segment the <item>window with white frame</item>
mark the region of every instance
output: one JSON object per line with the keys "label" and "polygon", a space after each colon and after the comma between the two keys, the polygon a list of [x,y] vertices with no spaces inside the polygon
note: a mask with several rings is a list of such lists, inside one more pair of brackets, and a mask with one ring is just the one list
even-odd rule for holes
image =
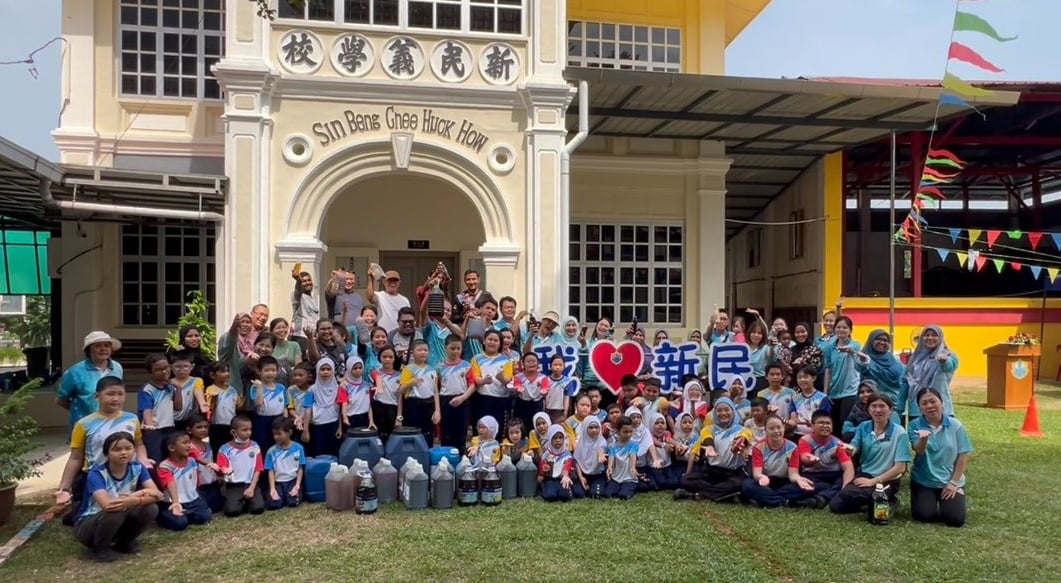
{"label": "window with white frame", "polygon": [[684,317],[683,226],[676,224],[659,224],[651,225],[584,222],[570,225],[569,273],[570,277],[569,300],[572,312],[581,322],[592,323],[605,316],[617,322],[630,323],[635,317],[639,322],[652,325],[681,325]]}
{"label": "window with white frame", "polygon": [[26,312],[26,296],[22,295],[0,295],[0,316],[19,315],[24,315]]}
{"label": "window with white frame", "polygon": [[222,90],[210,69],[224,54],[224,23],[223,0],[120,0],[119,9],[120,51],[120,92],[124,95],[210,99],[220,99]]}
{"label": "window with white frame", "polygon": [[406,29],[423,29],[447,31],[510,34],[523,34],[524,0],[278,0],[278,18],[324,21],[339,24],[357,24],[396,27]]}
{"label": "window with white frame", "polygon": [[149,327],[174,326],[182,314],[190,291],[202,290],[208,301],[213,302],[215,295],[215,270],[214,251],[216,235],[213,228],[207,228],[171,225],[123,225],[122,230],[122,288],[121,292],[122,312],[122,325],[131,327],[142,326]]}
{"label": "window with white frame", "polygon": [[653,71],[681,72],[681,29],[677,28],[582,21],[570,21],[568,33],[568,65],[575,66]]}

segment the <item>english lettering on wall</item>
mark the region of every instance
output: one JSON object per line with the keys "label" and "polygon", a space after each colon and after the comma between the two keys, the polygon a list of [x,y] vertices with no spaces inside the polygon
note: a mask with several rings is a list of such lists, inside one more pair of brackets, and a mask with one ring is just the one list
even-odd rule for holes
{"label": "english lettering on wall", "polygon": [[414,109],[390,106],[381,111],[345,110],[340,118],[319,121],[312,124],[311,129],[322,147],[327,147],[357,135],[387,130],[393,132],[406,132],[416,135],[440,138],[454,143],[478,154],[487,146],[491,139],[476,123],[469,119],[449,118],[431,108]]}

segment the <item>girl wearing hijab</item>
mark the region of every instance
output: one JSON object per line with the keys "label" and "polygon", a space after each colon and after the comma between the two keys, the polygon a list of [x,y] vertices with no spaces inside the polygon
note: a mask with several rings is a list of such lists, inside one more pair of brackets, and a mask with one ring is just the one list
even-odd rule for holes
{"label": "girl wearing hijab", "polygon": [[641,409],[635,406],[629,406],[623,414],[633,422],[633,431],[632,440],[638,445],[636,464],[636,469],[639,476],[638,491],[652,491],[656,489],[656,485],[648,474],[649,468],[660,468],[663,462],[658,459],[656,451],[652,446],[653,442],[650,430],[643,422],[644,418]]}
{"label": "girl wearing hijab", "polygon": [[581,371],[583,384],[587,387],[596,386],[600,386],[600,380],[589,365],[589,352],[596,343],[602,340],[606,340],[611,338],[611,320],[607,318],[600,318],[596,323],[589,335],[580,351],[580,363],[579,367]]}
{"label": "girl wearing hijab", "polygon": [[314,384],[310,386],[307,404],[310,408],[310,444],[315,456],[327,455],[338,456],[340,441],[342,434],[340,419],[341,406],[346,400],[341,400],[340,387],[335,375],[335,364],[329,357],[323,357],[316,364],[316,374]]}
{"label": "girl wearing hijab", "polygon": [[680,412],[675,421],[672,437],[674,450],[674,458],[671,468],[671,482],[675,485],[679,484],[687,466],[692,451],[699,440],[700,427],[698,427],[696,419],[693,414],[687,411]]}
{"label": "girl wearing hijab", "polygon": [[655,464],[647,469],[648,481],[654,490],[669,490],[675,488],[676,484],[672,479],[672,454],[674,447],[672,435],[668,428],[665,417],[657,411],[650,411],[646,415],[652,450],[655,454],[655,458],[660,462],[657,468]]}
{"label": "girl wearing hijab", "polygon": [[704,390],[700,381],[696,379],[690,379],[685,384],[682,391],[682,396],[680,412],[684,414],[689,414],[693,417],[694,430],[697,436],[702,429],[705,421],[710,410],[710,404],[703,397]]}
{"label": "girl wearing hijab", "polygon": [[708,360],[709,349],[707,344],[704,340],[702,331],[698,329],[693,329],[688,336],[688,341],[696,343],[698,347],[696,353],[699,364],[695,374],[702,376],[706,375],[706,367]]}
{"label": "girl wearing hijab", "polygon": [[703,430],[699,444],[695,447],[687,466],[687,471],[674,495],[676,500],[684,499],[721,501],[734,498],[739,495],[746,475],[744,469],[752,437],[752,433],[737,422],[735,406],[731,399],[723,396],[715,402],[712,411],[712,424]]}
{"label": "girl wearing hijab", "polygon": [[[959,363],[958,357],[950,351],[945,342],[942,329],[934,324],[925,327],[920,336],[918,344],[907,364],[904,377],[906,385],[905,395],[917,395],[923,388],[933,388],[941,395],[944,416],[954,416],[953,404],[949,387]],[[909,403],[909,415],[910,421],[921,415],[917,401],[912,399]]]}
{"label": "girl wearing hijab", "polygon": [[536,462],[540,459],[548,443],[548,429],[551,424],[550,416],[544,412],[538,412],[533,415],[528,433],[528,453],[532,454]]}
{"label": "girl wearing hijab", "polygon": [[602,434],[602,427],[601,422],[597,417],[591,416],[583,420],[578,429],[578,436],[573,455],[577,477],[572,486],[572,492],[575,498],[602,498],[606,483],[607,443]]}
{"label": "girl wearing hijab", "polygon": [[500,459],[501,452],[500,445],[496,438],[499,429],[497,420],[492,416],[487,415],[479,419],[476,427],[477,435],[472,438],[471,445],[467,451],[467,455],[474,467],[483,468],[494,466]]}
{"label": "girl wearing hijab", "polygon": [[573,482],[570,475],[573,467],[573,458],[567,446],[567,436],[562,426],[553,423],[547,430],[547,445],[540,462],[539,467],[538,479],[543,500],[550,502],[560,501],[567,502],[572,499],[572,489]]}
{"label": "girl wearing hijab", "polygon": [[355,355],[349,357],[346,362],[346,371],[340,384],[340,392],[345,394],[346,405],[343,412],[344,425],[353,428],[375,427],[371,409],[371,390],[374,384],[365,374],[364,362],[359,356]]}
{"label": "girl wearing hijab", "polygon": [[901,413],[906,411],[907,396],[904,392],[902,378],[905,373],[905,367],[893,353],[890,336],[885,330],[877,329],[872,331],[863,347],[863,352],[859,353],[856,368],[861,374],[863,380],[868,379],[876,382],[878,392],[891,398],[895,404],[896,411]]}

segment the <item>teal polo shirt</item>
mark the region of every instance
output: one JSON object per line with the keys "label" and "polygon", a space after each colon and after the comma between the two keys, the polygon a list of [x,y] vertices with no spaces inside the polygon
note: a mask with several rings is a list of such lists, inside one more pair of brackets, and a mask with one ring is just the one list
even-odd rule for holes
{"label": "teal polo shirt", "polygon": [[899,462],[911,462],[911,451],[910,438],[902,426],[890,421],[882,435],[873,434],[873,419],[862,422],[857,428],[851,443],[860,454],[860,471],[875,477],[882,474]]}
{"label": "teal polo shirt", "polygon": [[[926,430],[933,432],[928,440],[925,452],[915,456],[911,478],[922,485],[930,488],[941,489],[949,482],[954,471],[956,461],[959,455],[972,452],[973,448],[967,431],[959,420],[953,417],[944,416],[939,427],[933,427],[921,416],[911,422],[908,432],[910,443],[916,443],[919,439],[916,432]],[[963,487],[966,481],[963,474],[957,481],[958,487]]]}

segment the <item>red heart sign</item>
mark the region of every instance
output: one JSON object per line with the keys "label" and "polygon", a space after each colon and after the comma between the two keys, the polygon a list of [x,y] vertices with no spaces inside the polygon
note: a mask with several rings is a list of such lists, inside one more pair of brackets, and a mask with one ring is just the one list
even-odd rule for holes
{"label": "red heart sign", "polygon": [[613,394],[619,394],[621,387],[621,380],[624,375],[631,374],[635,375],[642,369],[644,354],[640,345],[631,341],[624,341],[617,344],[609,340],[600,340],[593,345],[589,357],[589,363],[591,368],[603,385],[609,389]]}

